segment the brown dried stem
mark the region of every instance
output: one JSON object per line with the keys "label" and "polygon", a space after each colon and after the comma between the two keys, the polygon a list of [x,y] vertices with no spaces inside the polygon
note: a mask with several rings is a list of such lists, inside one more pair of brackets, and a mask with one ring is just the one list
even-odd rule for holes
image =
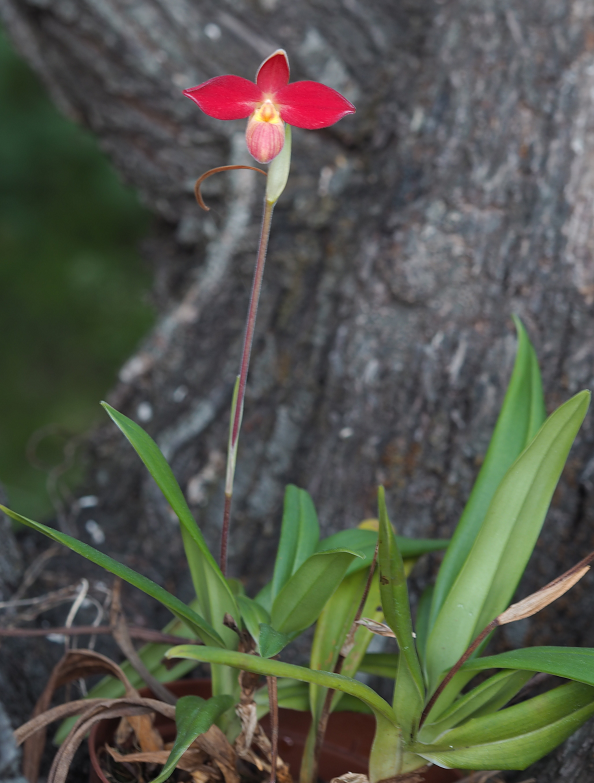
{"label": "brown dried stem", "polygon": [[194,191],[196,200],[201,208],[206,211],[210,211],[210,209],[203,200],[200,188],[203,181],[214,174],[224,171],[243,169],[255,171],[267,176],[267,172],[261,169],[255,167],[244,165],[227,165],[214,168],[209,170],[199,177],[194,186]]}

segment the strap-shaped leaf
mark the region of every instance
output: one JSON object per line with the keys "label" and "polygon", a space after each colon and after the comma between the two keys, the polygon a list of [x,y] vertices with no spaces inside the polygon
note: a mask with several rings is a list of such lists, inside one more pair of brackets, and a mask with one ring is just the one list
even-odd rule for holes
{"label": "strap-shaped leaf", "polygon": [[[305,712],[309,710],[309,687],[307,683],[298,681],[291,678],[277,678],[277,688],[278,706],[283,708],[292,709]],[[261,688],[257,689],[254,695],[254,700],[256,703],[258,720],[269,713],[269,700],[267,684],[264,684]]]}
{"label": "strap-shaped leaf", "polygon": [[220,664],[268,676],[274,676],[280,678],[290,678],[301,682],[315,683],[322,687],[342,691],[362,700],[377,714],[391,724],[396,725],[396,716],[391,706],[368,686],[356,680],[334,673],[313,670],[308,668],[272,659],[265,659],[244,653],[206,646],[190,645],[180,645],[170,649],[166,654],[166,658],[182,658],[214,664]]}
{"label": "strap-shaped leaf", "polygon": [[426,759],[442,766],[481,769],[507,769],[522,770],[549,752],[568,737],[594,713],[594,688],[573,681],[522,703],[476,719],[472,719],[460,726],[444,733],[434,745],[415,744],[412,749]]}
{"label": "strap-shaped leaf", "polygon": [[434,585],[428,585],[422,593],[418,603],[415,628],[416,632],[416,645],[420,660],[423,662],[425,658],[426,645],[429,632],[430,614],[434,590]]}
{"label": "strap-shaped leaf", "polygon": [[435,723],[425,723],[419,734],[419,739],[424,742],[432,742],[446,731],[472,718],[495,712],[509,702],[532,676],[532,672],[512,670],[498,673],[456,700],[440,717]]}
{"label": "strap-shaped leaf", "polygon": [[426,664],[431,689],[435,688],[441,673],[455,663],[482,629],[508,606],[537,540],[552,496],[571,446],[588,409],[590,393],[585,391],[576,395],[554,412],[547,420],[534,439],[506,474],[494,496],[480,531],[470,552],[440,611],[427,643]]}
{"label": "strap-shaped leaf", "polygon": [[390,705],[369,687],[358,681],[336,674],[314,670],[279,661],[212,647],[182,645],[169,651],[166,657],[185,658],[215,664],[220,664],[260,674],[279,677],[287,677],[304,682],[317,684],[322,687],[345,692],[361,700],[373,711],[376,721],[376,733],[370,757],[369,773],[370,783],[374,783],[395,776],[403,771],[403,749],[401,741],[401,734],[396,721],[396,716]]}
{"label": "strap-shaped leaf", "polygon": [[391,679],[395,679],[397,674],[399,654],[389,653],[366,653],[363,658],[360,665],[359,670],[364,673]]}
{"label": "strap-shaped leaf", "polygon": [[[326,603],[318,619],[312,644],[310,658],[310,668],[317,670],[333,671],[344,641],[352,626],[363,592],[367,579],[367,575],[363,570],[344,578],[334,593]],[[312,718],[312,726],[317,726],[327,690],[320,688],[314,683],[310,687],[310,699]]]}
{"label": "strap-shaped leaf", "polygon": [[226,695],[221,695],[205,700],[197,696],[190,695],[179,698],[176,704],[175,717],[177,734],[168,759],[158,777],[154,779],[151,783],[164,783],[173,773],[179,760],[195,739],[209,729],[221,715],[233,706],[233,697]]}
{"label": "strap-shaped leaf", "polygon": [[508,469],[536,434],[546,417],[541,378],[535,351],[519,318],[514,317],[518,339],[518,345],[515,363],[503,403],[484,461],[464,510],[443,560],[436,582],[430,617],[430,627],[432,627],[446,597],[461,569],[474,543],[495,492]]}
{"label": "strap-shaped leaf", "polygon": [[361,555],[344,549],[312,554],[288,580],[274,601],[271,613],[272,624],[275,629],[286,634],[297,633],[304,630],[317,620],[325,604],[342,580],[351,562]]}
{"label": "strap-shaped leaf", "polygon": [[395,634],[400,649],[399,664],[394,693],[394,706],[405,737],[413,734],[423,709],[425,691],[420,664],[415,646],[404,564],[386,508],[384,488],[380,486],[378,494],[379,514],[379,544],[378,557],[380,590],[383,610],[386,622]]}
{"label": "strap-shaped leaf", "polygon": [[290,578],[299,568],[314,552],[319,539],[319,525],[316,510],[310,495],[305,491],[293,485],[287,485],[285,492],[282,523],[280,539],[275,562],[271,588],[273,601]]}
{"label": "strap-shaped leaf", "polygon": [[296,634],[292,634],[282,633],[276,630],[271,625],[264,623],[260,623],[259,646],[260,655],[264,658],[271,658],[278,654],[295,638]]}
{"label": "strap-shaped leaf", "polygon": [[[368,529],[354,528],[339,532],[321,540],[316,547],[317,552],[340,548],[355,550],[364,555],[363,559],[353,561],[347,572],[348,575],[369,567],[372,561],[377,541],[377,531]],[[402,556],[404,560],[417,558],[424,554],[445,549],[449,543],[449,539],[417,539],[397,536],[397,542]]]}
{"label": "strap-shaped leaf", "polygon": [[140,426],[107,404],[102,402],[104,408],[138,454],[180,521],[183,541],[196,595],[200,602],[203,615],[216,630],[227,646],[232,649],[237,646],[237,635],[223,623],[225,614],[229,613],[236,621],[240,621],[239,612],[232,592],[211,553],[193,517],[182,492],[168,464],[156,443]]}
{"label": "strap-shaped leaf", "polygon": [[244,595],[236,597],[237,603],[244,623],[248,631],[258,645],[260,633],[260,624],[265,623],[270,624],[270,613],[256,601]]}
{"label": "strap-shaped leaf", "polygon": [[68,535],[27,518],[0,505],[0,510],[16,521],[45,535],[56,542],[60,543],[136,587],[154,598],[171,611],[173,615],[182,621],[206,644],[224,647],[224,642],[212,626],[185,604],[166,590],[149,579],[90,546]]}
{"label": "strap-shaped leaf", "polygon": [[463,665],[462,670],[471,671],[476,671],[499,668],[525,670],[531,672],[541,672],[569,679],[589,685],[594,687],[594,648],[585,648],[544,646],[538,647],[526,648],[472,660]]}

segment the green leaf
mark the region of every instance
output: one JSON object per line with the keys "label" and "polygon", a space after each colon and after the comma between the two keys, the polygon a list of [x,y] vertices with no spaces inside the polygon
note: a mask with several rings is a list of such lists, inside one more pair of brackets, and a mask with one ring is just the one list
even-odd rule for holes
{"label": "green leaf", "polygon": [[152,783],[164,783],[173,773],[179,760],[195,739],[209,729],[221,715],[233,706],[233,697],[226,695],[220,695],[211,698],[207,701],[197,696],[190,695],[179,698],[176,704],[175,719],[177,732],[175,740],[168,759],[160,774]]}
{"label": "green leaf", "polygon": [[[361,571],[344,578],[334,593],[325,604],[316,624],[314,638],[312,643],[310,659],[310,668],[316,670],[333,671],[338,659],[339,654],[346,637],[352,626],[363,592],[367,579],[367,572]],[[310,687],[310,700],[312,716],[312,726],[316,726],[320,716],[326,693],[326,689],[321,689],[313,683]]]}
{"label": "green leaf", "polygon": [[373,711],[376,721],[376,730],[374,742],[370,756],[369,778],[372,783],[394,776],[402,771],[403,762],[401,736],[396,720],[396,716],[391,706],[369,687],[358,681],[337,674],[314,670],[274,660],[217,648],[187,645],[182,645],[169,651],[166,657],[185,658],[205,662],[224,665],[260,674],[279,677],[286,677],[345,692],[361,700]]}
{"label": "green leaf", "polygon": [[290,678],[298,681],[317,684],[322,687],[327,687],[348,693],[363,701],[377,714],[395,726],[396,720],[395,713],[391,706],[374,691],[359,681],[337,674],[321,671],[317,671],[297,665],[271,659],[265,659],[244,653],[214,647],[194,645],[180,645],[170,649],[166,654],[166,658],[185,658],[197,661],[224,665],[268,676],[274,676],[280,678]]}
{"label": "green leaf", "polygon": [[[340,548],[353,549],[359,551],[364,555],[364,559],[354,561],[347,571],[347,575],[370,566],[374,554],[377,541],[377,532],[368,529],[354,528],[339,532],[321,540],[316,547],[317,552]],[[397,541],[403,560],[417,558],[424,554],[445,549],[450,541],[446,539],[415,539],[397,535]]]}
{"label": "green leaf", "polygon": [[260,623],[270,623],[270,614],[260,603],[244,595],[236,597],[237,602],[241,615],[243,621],[248,631],[258,646],[260,635]]}
{"label": "green leaf", "polygon": [[427,642],[426,666],[431,689],[435,688],[441,674],[455,663],[482,629],[508,606],[537,540],[553,493],[570,449],[588,408],[591,393],[585,391],[576,395],[554,412],[547,420],[534,439],[506,474],[495,494],[474,545],[444,603]]}
{"label": "green leaf", "polygon": [[469,720],[462,725],[444,733],[434,745],[415,744],[411,749],[426,759],[442,766],[475,769],[507,769],[522,770],[555,748],[594,714],[594,688],[578,683],[569,683],[527,701],[485,716]]}
{"label": "green leaf", "polygon": [[196,595],[201,604],[202,613],[207,621],[213,626],[226,645],[233,650],[237,645],[237,635],[223,624],[224,616],[227,612],[239,623],[240,617],[234,596],[211,553],[193,517],[182,492],[170,468],[156,443],[141,427],[106,403],[101,404],[138,454],[180,521],[183,541]]}
{"label": "green leaf", "polygon": [[378,557],[380,590],[383,610],[386,622],[395,634],[400,650],[399,663],[394,694],[394,706],[405,737],[413,734],[423,709],[425,691],[421,669],[414,642],[410,609],[404,564],[386,508],[384,488],[380,487],[378,492],[379,514],[379,548]]}
{"label": "green leaf", "polygon": [[271,593],[273,601],[291,577],[315,551],[319,538],[319,525],[315,507],[309,493],[293,485],[288,485],[285,491],[283,516],[280,539],[275,562],[272,582]]}
{"label": "green leaf", "polygon": [[269,658],[273,657],[282,651],[286,645],[295,638],[295,634],[286,634],[278,631],[268,624],[262,623],[260,626],[260,632],[259,647],[260,653],[263,658]]}
{"label": "green leaf", "polygon": [[[296,710],[305,712],[309,710],[309,687],[307,683],[298,681],[292,678],[277,678],[277,684],[278,706],[283,708]],[[269,701],[267,684],[255,691],[254,698],[257,708],[257,715],[259,720],[265,715],[269,713]]]}
{"label": "green leaf", "polygon": [[255,597],[254,600],[270,613],[272,606],[272,582],[270,581],[261,589]]}
{"label": "green leaf", "polygon": [[428,585],[422,593],[418,603],[416,622],[416,644],[418,653],[421,661],[423,662],[425,658],[425,652],[427,640],[429,632],[429,626],[430,614],[434,590],[434,585]]}
{"label": "green leaf", "polygon": [[[359,626],[355,634],[353,647],[347,656],[343,664],[342,673],[346,676],[354,677],[359,670],[370,643],[376,636],[364,626]],[[369,593],[363,609],[362,617],[366,617],[378,622],[384,622],[384,615],[381,606],[381,601],[379,581],[379,573],[377,570],[371,583]],[[332,705],[333,711],[340,703],[342,709],[342,694],[335,694]]]}
{"label": "green leaf", "polygon": [[525,648],[500,654],[471,660],[461,668],[467,671],[477,671],[485,669],[507,668],[546,673],[594,686],[594,648],[579,648],[544,646],[540,647]]}
{"label": "green leaf", "polygon": [[438,574],[430,617],[431,628],[473,545],[494,495],[506,472],[524,449],[533,439],[546,417],[541,379],[536,355],[526,332],[519,318],[514,317],[518,338],[516,361],[502,406],[484,461],[469,498],[446,553]]}
{"label": "green leaf", "polygon": [[[347,636],[351,630],[368,578],[368,571],[361,571],[345,577],[335,592],[326,604],[317,622],[310,658],[310,668],[318,670],[333,671]],[[317,729],[328,690],[312,683],[310,687],[310,708],[312,720],[302,756],[300,781],[311,780],[313,770]],[[374,635],[365,628],[359,625],[354,636],[354,645],[343,662],[341,673],[345,676],[353,677],[356,673],[367,648]],[[378,620],[383,620],[383,612],[376,612],[380,601],[379,592],[379,580],[376,572],[363,611],[363,616]],[[346,709],[343,704],[345,696],[343,692],[335,691],[332,698],[330,710]]]}
{"label": "green leaf", "polygon": [[397,674],[398,662],[399,654],[389,653],[366,653],[363,658],[359,668],[361,672],[377,676],[384,677],[391,679],[395,679]]}
{"label": "green leaf", "polygon": [[520,690],[532,676],[532,672],[512,670],[496,674],[469,692],[457,699],[434,723],[426,722],[419,733],[419,739],[424,742],[432,742],[444,732],[472,718],[495,712],[509,702]]}
{"label": "green leaf", "polygon": [[39,523],[33,521],[0,505],[0,510],[14,520],[43,534],[52,540],[60,543],[136,587],[154,598],[168,608],[176,617],[182,621],[206,644],[218,646],[224,646],[224,642],[211,625],[185,604],[162,587],[142,575],[86,544],[75,539],[68,535]]}
{"label": "green leaf", "polygon": [[317,620],[326,602],[340,583],[353,559],[361,555],[344,549],[312,554],[297,570],[280,591],[273,603],[271,614],[272,625],[278,631],[288,634],[303,631]]}

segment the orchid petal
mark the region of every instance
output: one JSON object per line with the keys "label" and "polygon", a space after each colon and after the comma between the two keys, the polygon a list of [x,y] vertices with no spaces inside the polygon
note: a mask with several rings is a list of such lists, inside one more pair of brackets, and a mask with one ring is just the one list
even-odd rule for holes
{"label": "orchid petal", "polygon": [[246,133],[246,141],[249,152],[259,163],[268,163],[280,153],[284,144],[285,134],[284,125],[281,121],[277,124],[261,121],[252,116],[248,122]]}
{"label": "orchid petal", "polygon": [[278,49],[261,64],[256,75],[256,83],[263,93],[272,95],[282,88],[286,86],[289,80],[289,66],[287,54],[283,49]]}
{"label": "orchid petal", "polygon": [[327,127],[337,122],[344,116],[355,112],[355,107],[337,91],[322,84],[311,81],[300,81],[288,85],[278,90],[274,98],[282,119],[291,125],[306,129],[317,129]]}
{"label": "orchid petal", "polygon": [[262,90],[254,83],[246,79],[232,75],[226,75],[213,78],[196,87],[184,90],[183,94],[195,102],[203,112],[212,117],[223,120],[241,119],[249,116],[263,99]]}

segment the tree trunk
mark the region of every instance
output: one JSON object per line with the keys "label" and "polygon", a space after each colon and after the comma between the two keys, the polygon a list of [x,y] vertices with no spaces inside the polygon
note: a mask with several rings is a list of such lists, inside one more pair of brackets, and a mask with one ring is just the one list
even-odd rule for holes
{"label": "tree trunk", "polygon": [[[203,115],[180,91],[218,74],[235,73],[252,79],[261,60],[280,46],[288,51],[295,79],[314,78],[340,90],[357,105],[357,114],[324,131],[294,131],[292,174],[275,214],[240,445],[232,523],[230,575],[245,575],[254,588],[268,576],[277,539],[284,484],[292,481],[312,492],[325,534],[374,515],[377,483],[386,485],[391,515],[403,535],[447,536],[456,523],[488,442],[514,358],[515,342],[510,314],[521,315],[539,355],[549,412],[579,389],[591,386],[594,373],[594,6],[584,0],[527,0],[516,4],[494,0],[299,0],[0,0],[1,15],[16,45],[36,69],[63,110],[92,130],[127,181],[135,186],[160,219],[146,250],[155,264],[155,295],[161,316],[152,334],[123,368],[110,402],[144,425],[164,449],[214,552],[219,547],[229,403],[238,362],[258,234],[263,183],[254,172],[239,172],[210,179],[203,190],[212,212],[202,215],[193,201],[192,183],[206,168],[249,161],[242,136],[246,122],[219,122]],[[93,514],[107,533],[107,548],[156,579],[189,593],[187,576],[178,572],[180,550],[171,516],[140,463],[110,423],[92,437],[88,490],[101,498]],[[594,428],[591,414],[579,435],[521,590],[523,596],[563,571],[593,548]],[[559,644],[594,646],[592,578],[587,576],[569,595],[536,617],[499,634],[500,646]],[[561,764],[565,783],[590,779],[562,750],[540,764],[538,782],[554,780]],[[565,747],[592,748],[594,731],[590,725]],[[419,568],[416,584],[421,587],[435,569],[436,559]]]}

